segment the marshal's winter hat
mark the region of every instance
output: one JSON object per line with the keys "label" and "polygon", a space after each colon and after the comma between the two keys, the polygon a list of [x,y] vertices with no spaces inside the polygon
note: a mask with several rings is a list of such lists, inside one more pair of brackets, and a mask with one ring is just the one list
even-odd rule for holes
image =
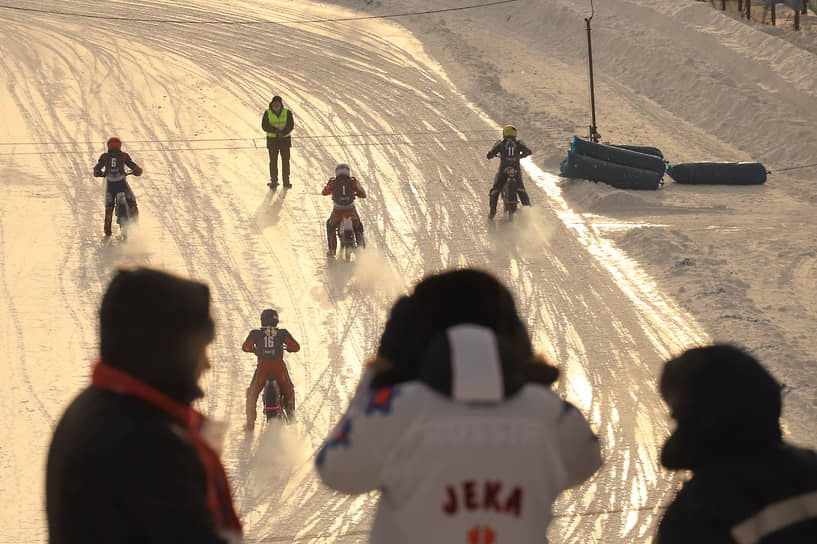
{"label": "marshal's winter hat", "polygon": [[273,105],[277,103],[282,109],[282,99],[279,95],[275,95],[272,99],[269,104],[269,109],[274,109]]}
{"label": "marshal's winter hat", "polygon": [[669,469],[695,469],[715,457],[738,454],[781,442],[781,431],[779,422],[782,401],[779,384],[756,359],[741,349],[731,345],[720,344],[704,347],[692,348],[665,364],[660,380],[660,392],[677,424],[677,428],[667,440],[662,450],[661,463]]}

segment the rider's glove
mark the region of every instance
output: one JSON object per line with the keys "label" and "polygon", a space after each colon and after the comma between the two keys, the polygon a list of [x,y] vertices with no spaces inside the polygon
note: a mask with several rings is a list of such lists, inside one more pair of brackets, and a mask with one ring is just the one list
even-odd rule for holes
{"label": "rider's glove", "polygon": [[490,152],[488,152],[486,156],[487,159],[491,159],[495,156]]}
{"label": "rider's glove", "polygon": [[141,167],[137,166],[133,169],[133,174],[136,176],[141,176],[143,172],[143,170]]}
{"label": "rider's glove", "polygon": [[103,177],[104,175],[102,172],[96,169],[94,169],[93,173],[94,177]]}

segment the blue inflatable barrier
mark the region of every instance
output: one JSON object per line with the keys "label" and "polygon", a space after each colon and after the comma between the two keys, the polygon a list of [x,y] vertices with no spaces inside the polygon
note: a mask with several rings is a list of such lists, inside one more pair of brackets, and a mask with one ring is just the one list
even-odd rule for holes
{"label": "blue inflatable barrier", "polygon": [[663,159],[664,155],[658,148],[650,146],[623,145],[622,145],[615,145],[613,146],[625,149],[659,157]]}
{"label": "blue inflatable barrier", "polygon": [[658,189],[664,170],[658,171],[617,164],[581,154],[571,149],[568,153],[568,157],[561,163],[561,172],[564,177],[579,178],[595,181],[600,181],[621,189],[654,190]]}
{"label": "blue inflatable barrier", "polygon": [[636,146],[627,147],[602,144],[596,143],[574,136],[571,146],[571,150],[578,154],[608,162],[640,169],[651,170],[663,174],[666,168],[666,164],[663,159],[663,155],[650,154],[637,151],[631,148]]}
{"label": "blue inflatable barrier", "polygon": [[667,173],[679,184],[713,184],[736,185],[750,185],[763,184],[767,178],[766,168],[760,163],[741,162],[735,163],[699,162],[695,163],[685,163],[668,166]]}

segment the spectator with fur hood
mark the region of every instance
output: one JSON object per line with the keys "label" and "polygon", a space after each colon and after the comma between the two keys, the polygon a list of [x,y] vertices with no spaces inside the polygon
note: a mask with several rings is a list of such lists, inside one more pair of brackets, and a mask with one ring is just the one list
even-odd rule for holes
{"label": "spectator with fur hood", "polygon": [[812,544],[817,542],[817,453],[783,442],[779,421],[781,410],[780,384],[751,355],[736,347],[728,345],[714,345],[690,349],[665,364],[660,380],[660,392],[678,426],[665,443],[661,455],[661,464],[672,470],[691,470],[693,474],[669,506],[659,526],[657,542],[661,544],[689,543],[704,544]]}
{"label": "spectator with fur hood", "polygon": [[67,407],[54,432],[47,460],[46,489],[49,536],[51,544],[106,542],[170,543],[175,542],[221,543],[241,541],[241,527],[233,506],[228,481],[215,447],[208,440],[206,418],[191,408],[192,402],[203,395],[197,380],[211,366],[205,352],[215,333],[209,307],[210,298],[208,286],[147,268],[117,271],[103,297],[99,311],[101,359],[94,366],[91,384]]}
{"label": "spectator with fur hood", "polygon": [[599,441],[580,412],[553,392],[549,386],[557,379],[559,371],[534,353],[526,327],[518,317],[511,293],[491,275],[475,270],[457,270],[428,277],[418,284],[411,295],[397,300],[382,335],[376,359],[368,365],[348,410],[319,451],[315,464],[325,484],[349,495],[380,489],[381,497],[369,542],[545,542],[552,504],[561,492],[588,479],[601,465]]}

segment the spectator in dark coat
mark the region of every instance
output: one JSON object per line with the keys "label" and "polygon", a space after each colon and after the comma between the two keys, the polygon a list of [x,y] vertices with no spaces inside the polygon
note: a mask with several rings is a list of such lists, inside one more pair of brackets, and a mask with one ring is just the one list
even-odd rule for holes
{"label": "spectator in dark coat", "polygon": [[228,481],[216,450],[206,441],[205,418],[190,407],[193,400],[204,395],[197,384],[202,373],[211,366],[205,350],[214,337],[214,326],[209,309],[209,290],[206,285],[145,268],[117,272],[102,299],[100,310],[100,358],[93,370],[92,382],[68,407],[54,432],[48,456],[46,482],[47,512],[50,543],[220,543],[241,541],[241,527],[232,504]]}
{"label": "spectator in dark coat", "polygon": [[661,464],[672,470],[690,469],[694,475],[685,484],[668,508],[660,524],[657,541],[661,544],[689,543],[748,544],[814,544],[817,540],[817,453],[782,442],[779,420],[781,412],[780,385],[752,356],[731,345],[715,345],[691,349],[666,363],[660,381],[660,390],[678,426],[663,446]]}

